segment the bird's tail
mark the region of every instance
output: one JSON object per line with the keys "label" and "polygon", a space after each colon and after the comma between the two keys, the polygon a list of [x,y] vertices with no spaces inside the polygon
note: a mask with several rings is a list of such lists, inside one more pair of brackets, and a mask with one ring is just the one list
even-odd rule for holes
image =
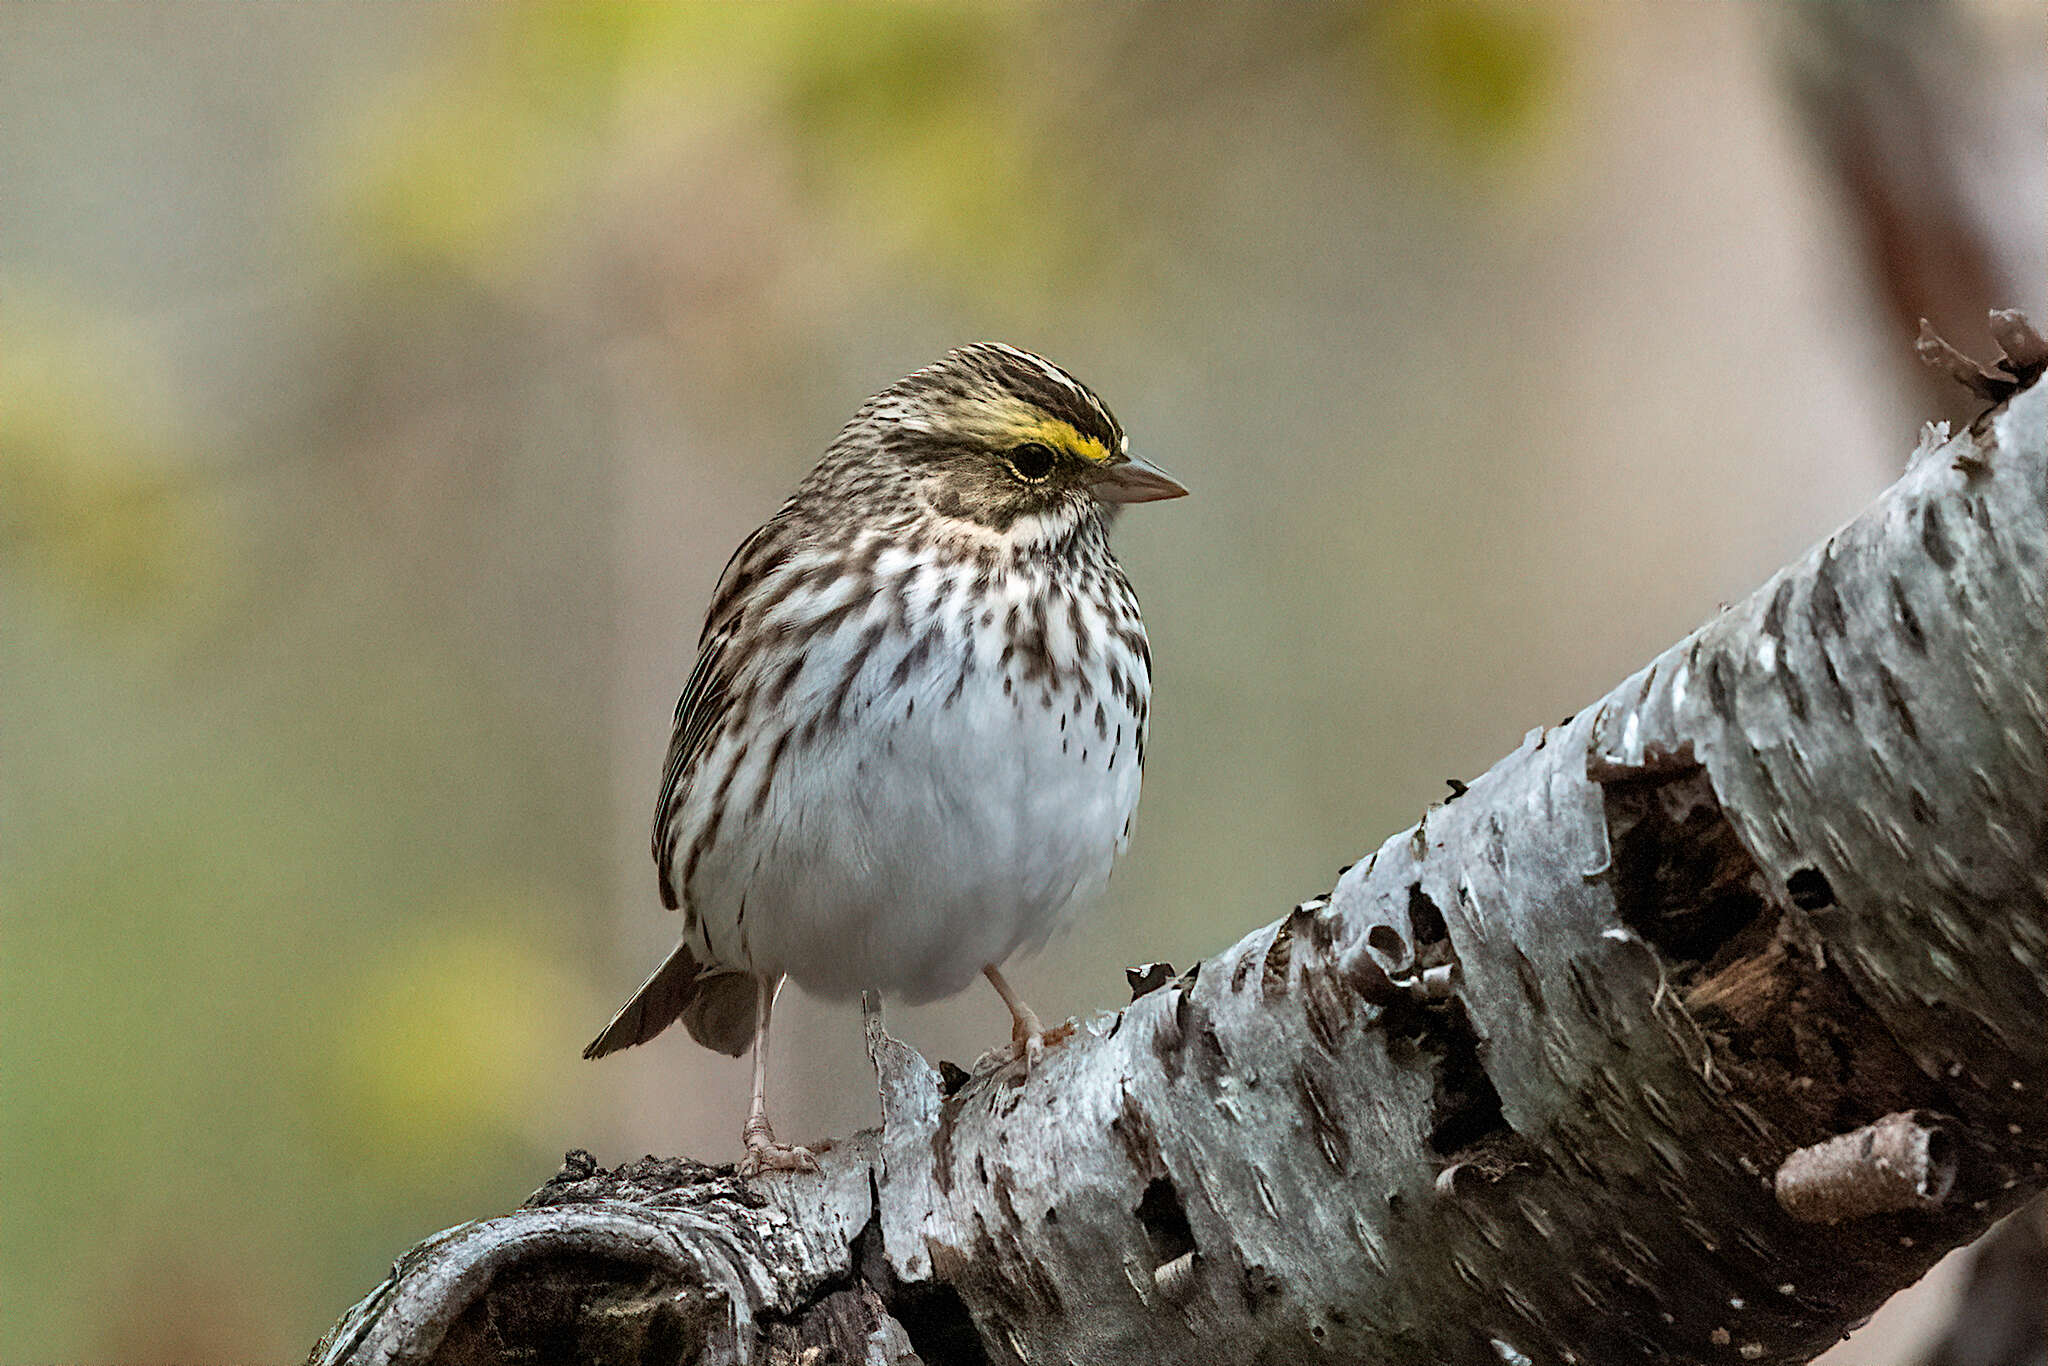
{"label": "bird's tail", "polygon": [[593,1059],[651,1039],[680,1018],[692,1036],[704,1046],[733,1057],[744,1055],[755,1037],[756,980],[752,974],[724,969],[708,969],[698,962],[688,945],[681,943],[583,1052],[583,1058]]}

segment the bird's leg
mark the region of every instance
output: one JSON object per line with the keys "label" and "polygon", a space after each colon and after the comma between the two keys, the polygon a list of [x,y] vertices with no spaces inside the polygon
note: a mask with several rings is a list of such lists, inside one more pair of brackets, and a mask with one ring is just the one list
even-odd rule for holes
{"label": "bird's leg", "polygon": [[770,1023],[773,1005],[785,978],[757,977],[756,1031],[753,1043],[753,1082],[750,1114],[743,1130],[743,1142],[746,1152],[738,1167],[740,1176],[753,1177],[770,1170],[817,1171],[817,1160],[807,1148],[777,1143],[767,1116],[765,1096]]}
{"label": "bird's leg", "polygon": [[984,974],[1007,1006],[1013,1018],[1012,1043],[1012,1057],[1021,1056],[1025,1062],[1027,1073],[1037,1068],[1044,1053],[1044,1032],[1039,1018],[1016,994],[996,967],[992,965],[984,968]]}

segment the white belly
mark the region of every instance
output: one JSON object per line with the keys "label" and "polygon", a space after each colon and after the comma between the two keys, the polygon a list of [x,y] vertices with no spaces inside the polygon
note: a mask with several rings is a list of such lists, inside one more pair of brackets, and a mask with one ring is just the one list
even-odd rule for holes
{"label": "white belly", "polygon": [[[1142,722],[1114,692],[1101,659],[1075,667],[1099,678],[1085,693],[1071,689],[1053,695],[984,637],[974,670],[921,666],[900,686],[894,677],[903,649],[877,649],[844,695],[841,722],[792,741],[778,760],[757,813],[720,838],[694,882],[693,904],[712,958],[767,973],[784,972],[814,994],[843,997],[871,987],[913,1004],[960,992],[984,968],[1041,945],[1067,915],[1098,896],[1125,841],[1139,793]],[[785,708],[793,727],[840,686],[846,654],[822,648]],[[927,660],[958,659],[959,638],[936,637]],[[736,790],[750,790],[764,760],[742,757]]]}

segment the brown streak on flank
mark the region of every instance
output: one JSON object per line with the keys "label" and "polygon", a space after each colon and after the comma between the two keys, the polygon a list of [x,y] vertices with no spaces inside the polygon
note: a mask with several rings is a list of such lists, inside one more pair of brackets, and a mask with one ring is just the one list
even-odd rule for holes
{"label": "brown streak on flank", "polygon": [[[682,899],[694,905],[691,889],[695,874],[703,856],[707,851],[718,824],[716,812],[714,818],[692,842],[686,856],[680,880]],[[675,909],[675,903],[670,901],[670,908]]]}
{"label": "brown streak on flank", "polygon": [[761,705],[764,710],[771,711],[779,708],[795,681],[799,677],[808,658],[805,653],[796,653],[772,680],[761,691]]}
{"label": "brown streak on flank", "polygon": [[953,683],[942,705],[942,709],[949,709],[959,700],[968,679],[976,669],[974,653],[971,649],[962,653],[960,668]]}
{"label": "brown streak on flank", "polygon": [[906,569],[887,585],[879,595],[887,598],[892,619],[899,633],[908,637],[912,629],[910,614],[910,595],[909,590],[917,575],[917,570],[914,565]]}
{"label": "brown streak on flank", "polygon": [[784,728],[778,735],[766,759],[761,779],[749,807],[749,820],[758,820],[765,810],[770,790],[782,759],[792,740],[794,728]]}
{"label": "brown streak on flank", "polygon": [[1031,621],[1013,637],[1018,653],[1022,656],[1024,667],[1023,681],[1030,682],[1055,678],[1057,672],[1049,647],[1046,605],[1043,595],[1033,599]]}
{"label": "brown streak on flank", "polygon": [[844,602],[835,605],[804,626],[803,630],[821,639],[823,634],[837,628],[848,618],[866,607],[869,601],[858,594],[850,595]]}
{"label": "brown streak on flank", "polygon": [[851,690],[868,659],[889,629],[888,622],[877,622],[870,625],[863,633],[850,657],[826,710],[828,716],[842,716]]}
{"label": "brown streak on flank", "polygon": [[[795,592],[815,581],[822,582],[827,576],[827,565],[813,564],[787,567],[758,599],[747,604],[748,614],[757,620],[764,620]],[[740,596],[767,575],[763,575],[737,586],[712,607],[712,617],[721,617],[732,609],[730,599]]]}
{"label": "brown streak on flank", "polygon": [[931,653],[934,637],[939,629],[935,625],[930,627],[910,646],[905,650],[891,676],[891,687],[900,690],[906,686],[913,672],[922,665]]}
{"label": "brown streak on flank", "polygon": [[1067,613],[1070,629],[1074,639],[1077,664],[1085,664],[1092,656],[1094,645],[1092,634],[1089,629],[1080,593],[1073,593],[1066,596]]}
{"label": "brown streak on flank", "polygon": [[1109,687],[1111,695],[1122,705],[1135,716],[1142,714],[1136,683],[1119,664],[1112,661],[1109,672]]}
{"label": "brown streak on flank", "polygon": [[1129,628],[1125,636],[1126,644],[1140,660],[1149,676],[1152,664],[1148,641],[1143,631],[1135,628]]}

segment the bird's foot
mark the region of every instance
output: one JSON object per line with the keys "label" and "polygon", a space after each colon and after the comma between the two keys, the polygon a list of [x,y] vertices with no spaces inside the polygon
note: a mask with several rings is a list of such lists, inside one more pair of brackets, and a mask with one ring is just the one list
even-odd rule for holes
{"label": "bird's foot", "polygon": [[1028,1013],[1014,1022],[1011,1048],[1016,1055],[1022,1058],[1026,1075],[1036,1071],[1042,1062],[1046,1046],[1043,1028],[1035,1015]]}
{"label": "bird's foot", "polygon": [[989,1050],[975,1063],[974,1072],[1004,1068],[1021,1061],[1025,1078],[1040,1068],[1047,1046],[1046,1033],[1035,1014],[1027,1012],[1013,1020],[1012,1040],[1007,1044]]}
{"label": "bird's foot", "polygon": [[808,1148],[776,1142],[770,1125],[764,1119],[750,1120],[743,1133],[743,1141],[747,1151],[737,1166],[738,1175],[744,1178],[753,1178],[770,1171],[816,1172],[819,1168],[816,1157]]}

